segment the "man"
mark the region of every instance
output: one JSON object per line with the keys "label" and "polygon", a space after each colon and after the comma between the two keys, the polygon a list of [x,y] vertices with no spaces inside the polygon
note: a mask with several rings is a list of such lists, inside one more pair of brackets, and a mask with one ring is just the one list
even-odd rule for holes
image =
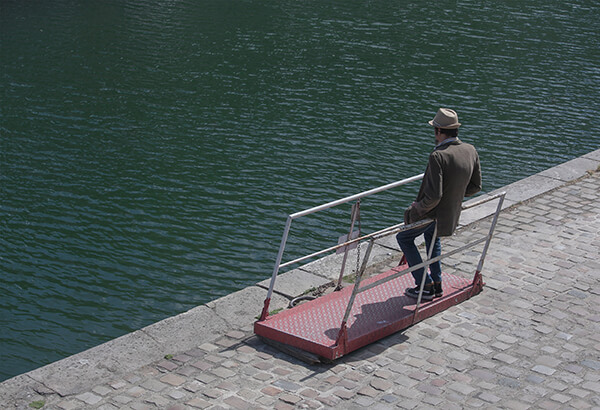
{"label": "man", "polygon": [[[430,217],[434,222],[425,226],[402,231],[397,236],[397,241],[405,256],[409,266],[414,266],[423,262],[414,241],[419,235],[424,234],[428,254],[433,241],[432,258],[441,255],[441,245],[439,237],[452,235],[458,224],[463,197],[473,195],[481,190],[481,173],[478,153],[473,146],[458,139],[458,129],[461,124],[455,111],[441,107],[429,124],[434,127],[436,146],[430,155],[427,167],[416,199],[404,213],[405,225]],[[441,270],[441,264],[439,261],[429,265],[430,273],[426,274],[422,300],[430,300],[443,295]],[[418,298],[424,267],[412,272],[417,287],[406,289],[405,294],[411,297]],[[437,237],[433,237],[437,223]]]}

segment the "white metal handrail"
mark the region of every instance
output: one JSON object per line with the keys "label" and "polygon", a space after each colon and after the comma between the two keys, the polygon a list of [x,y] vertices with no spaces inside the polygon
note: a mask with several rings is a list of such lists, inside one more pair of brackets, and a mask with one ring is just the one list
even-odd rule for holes
{"label": "white metal handrail", "polygon": [[261,315],[261,320],[265,319],[268,313],[268,306],[270,302],[274,288],[275,281],[278,273],[282,266],[287,266],[322,254],[332,250],[340,248],[349,244],[357,242],[363,238],[358,238],[340,245],[300,258],[294,261],[290,261],[283,265],[281,263],[284,251],[291,226],[292,221],[298,218],[353,201],[400,186],[423,179],[424,174],[420,174],[415,176],[398,181],[353,195],[302,211],[288,215],[281,241],[268,292],[264,304],[263,311]]}
{"label": "white metal handrail", "polygon": [[[264,320],[268,314],[268,308],[272,295],[276,278],[280,269],[344,247],[348,248],[352,244],[369,239],[370,243],[361,268],[357,274],[357,278],[362,275],[366,266],[374,240],[393,233],[422,226],[434,221],[429,219],[406,225],[402,223],[380,230],[310,254],[285,263],[281,263],[292,221],[301,217],[356,200],[422,179],[425,174],[421,174],[385,185],[321,205],[288,215],[286,222],[266,299],[264,305],[260,320]],[[432,259],[428,256],[428,260],[420,264],[404,270],[398,273],[403,274],[429,265],[451,255],[482,242],[486,242],[478,268],[479,273],[488,248],[491,237],[504,197],[505,193],[500,193],[468,205],[463,205],[462,209],[468,209],[501,197],[489,235],[482,239],[451,252]],[[367,286],[369,288],[385,282],[392,278],[384,278],[379,283]],[[359,293],[359,283],[356,283],[354,292]],[[350,309],[355,295],[353,294],[348,309]],[[421,297],[420,293],[417,303],[417,312]],[[424,283],[421,283],[421,292]],[[393,277],[399,276],[394,273]]]}
{"label": "white metal handrail", "polygon": [[415,176],[385,185],[353,195],[318,206],[301,211],[290,215],[290,218],[295,219],[330,208],[375,194],[412,182],[420,180],[423,178],[424,174],[420,174]]}
{"label": "white metal handrail", "polygon": [[[381,231],[379,235],[370,235],[370,241],[360,270],[356,275],[355,285],[344,315],[340,332],[342,334],[344,326],[348,319],[353,306],[354,301],[357,294],[366,291],[396,278],[410,272],[423,268],[427,269],[428,266],[443,259],[454,255],[482,243],[485,243],[476,271],[476,277],[480,274],[490,242],[492,238],[500,211],[501,211],[506,192],[502,192],[486,198],[485,198],[468,205],[463,206],[463,209],[469,209],[497,199],[499,200],[488,234],[483,237],[470,242],[460,247],[433,258],[430,253],[427,260],[417,265],[400,270],[388,276],[361,287],[360,284],[364,272],[375,240],[406,230],[415,228],[418,223]],[[419,310],[425,277],[427,275],[423,275],[420,285],[420,290],[415,309],[415,319]],[[431,223],[433,220],[426,220],[425,223]],[[434,233],[432,243],[436,236]]]}

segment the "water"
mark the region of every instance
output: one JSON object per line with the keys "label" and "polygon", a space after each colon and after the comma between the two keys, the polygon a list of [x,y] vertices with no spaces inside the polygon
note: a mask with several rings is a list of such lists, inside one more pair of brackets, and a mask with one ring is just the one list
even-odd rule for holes
{"label": "water", "polygon": [[[241,0],[201,1],[1,1],[0,6],[0,153],[0,380],[25,372],[245,287],[270,276],[287,214],[422,172],[434,135],[426,123],[441,105],[456,108],[463,123],[460,136],[480,149],[486,192],[600,147],[596,124],[600,105],[600,5],[594,1],[444,1],[440,2]],[[294,225],[288,259],[330,244],[348,228],[348,206]],[[417,186],[364,201],[363,229],[368,232],[399,221]]]}

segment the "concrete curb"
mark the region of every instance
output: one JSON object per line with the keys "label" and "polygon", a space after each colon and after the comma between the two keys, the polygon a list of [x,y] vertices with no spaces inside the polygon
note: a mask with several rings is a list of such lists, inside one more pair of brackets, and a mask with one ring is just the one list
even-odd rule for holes
{"label": "concrete curb", "polygon": [[[589,172],[597,170],[600,165],[600,149],[591,152],[585,155],[528,177],[486,194],[466,202],[466,204],[472,203],[484,197],[490,197],[505,190],[506,196],[502,209],[505,209],[548,192],[584,176]],[[479,207],[467,210],[462,213],[459,226],[463,227],[493,214],[497,206],[496,201],[492,201]]]}
{"label": "concrete curb", "polygon": [[[85,351],[0,383],[0,408],[6,408],[10,402],[36,394],[58,393],[62,397],[84,393],[103,380],[127,373],[158,361],[167,354],[176,354],[216,340],[234,329],[250,329],[262,306],[270,280],[265,280],[257,284],[178,315],[164,320]],[[600,166],[600,149],[516,182],[487,195],[492,195],[498,191],[507,191],[504,208],[523,202],[583,177],[590,171],[596,171]],[[302,294],[307,290],[337,279],[342,255],[331,255],[285,273],[278,278],[270,309],[285,308],[291,299]],[[390,267],[398,263],[400,252],[392,235],[376,243],[371,257],[374,265]],[[493,202],[479,209],[465,211],[461,218],[461,228],[492,214],[496,206]],[[347,263],[350,271],[356,256],[356,251],[352,250]]]}

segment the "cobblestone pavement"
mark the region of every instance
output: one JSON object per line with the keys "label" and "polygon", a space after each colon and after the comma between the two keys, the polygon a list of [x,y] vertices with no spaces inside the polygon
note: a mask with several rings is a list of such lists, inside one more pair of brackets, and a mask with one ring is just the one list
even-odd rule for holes
{"label": "cobblestone pavement", "polygon": [[[145,367],[127,376],[108,380],[85,393],[72,397],[61,397],[55,394],[30,398],[45,401],[44,409],[161,409],[342,408],[405,409],[438,408],[577,409],[600,408],[600,172],[591,175],[502,212],[483,273],[486,286],[481,294],[398,333],[350,354],[331,364],[307,365],[266,345],[254,336],[251,326],[232,330],[209,343]],[[488,230],[489,222],[485,220],[443,240],[443,245],[447,251]],[[473,274],[478,255],[471,252],[447,261],[445,271]]]}

